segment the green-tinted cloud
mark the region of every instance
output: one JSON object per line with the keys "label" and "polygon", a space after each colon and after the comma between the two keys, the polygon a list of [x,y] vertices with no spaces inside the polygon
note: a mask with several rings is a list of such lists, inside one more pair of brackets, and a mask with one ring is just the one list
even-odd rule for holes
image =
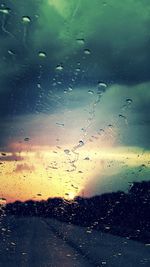
{"label": "green-tinted cloud", "polygon": [[[128,0],[124,1],[114,0],[107,2],[95,0],[91,1],[84,0],[80,1],[72,0],[55,1],[45,0],[31,1],[7,0],[4,7],[10,7],[11,11],[8,15],[0,14],[5,26],[6,32],[1,27],[1,57],[7,54],[8,49],[13,49],[16,54],[16,58],[13,64],[16,65],[16,73],[21,75],[27,70],[21,65],[25,64],[27,68],[32,68],[39,64],[39,60],[37,56],[38,50],[45,50],[47,54],[46,70],[49,67],[50,72],[54,71],[55,66],[61,62],[63,62],[66,71],[65,73],[66,77],[72,66],[71,73],[73,75],[76,62],[80,62],[83,70],[85,70],[84,79],[96,81],[100,79],[111,80],[123,83],[136,83],[139,81],[145,81],[149,79],[150,62],[149,43],[149,34],[150,20],[149,16],[150,8],[150,3],[147,1]],[[3,60],[1,71],[5,78],[11,78],[15,73],[10,66],[10,59]],[[31,21],[26,26],[22,22],[22,16],[28,16]],[[83,49],[90,49],[91,55],[85,55]],[[85,40],[83,46],[76,41],[81,38]],[[13,39],[11,35],[16,36]],[[80,81],[82,75],[79,75]],[[21,56],[21,63],[19,59]],[[6,31],[10,32],[9,35]]]}

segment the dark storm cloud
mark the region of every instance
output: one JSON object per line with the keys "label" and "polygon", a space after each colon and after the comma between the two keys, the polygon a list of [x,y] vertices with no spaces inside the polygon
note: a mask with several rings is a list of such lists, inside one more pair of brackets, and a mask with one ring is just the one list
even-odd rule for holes
{"label": "dark storm cloud", "polygon": [[[102,1],[77,1],[73,0],[68,2],[64,0],[60,1],[40,0],[21,1],[17,0],[13,1],[8,0],[2,5],[0,13],[1,18],[0,39],[1,48],[0,52],[1,66],[0,70],[1,76],[1,104],[0,106],[1,114],[15,113],[31,112],[35,111],[35,105],[39,100],[44,102],[46,99],[45,95],[52,84],[53,79],[58,74],[58,80],[62,80],[62,87],[72,83],[72,78],[74,78],[76,84],[95,84],[100,80],[104,80],[110,82],[126,84],[143,82],[149,80],[150,66],[150,35],[149,33],[150,21],[148,14],[150,7],[149,1],[130,1],[128,0],[121,2],[117,0],[110,1],[106,4]],[[44,84],[43,95],[39,97],[37,85],[39,80]],[[62,62],[64,69],[61,75],[56,72],[55,67]],[[38,52],[43,50],[46,54],[46,58],[39,58]],[[28,16],[30,21],[24,24],[22,20],[23,16]],[[76,43],[78,38],[83,38],[85,42],[83,45]],[[75,74],[78,62],[80,62],[81,71]],[[88,55],[83,53],[86,48],[92,52]],[[5,8],[10,8],[9,13],[4,13]],[[41,77],[38,79],[41,70]]]}
{"label": "dark storm cloud", "polygon": [[[149,98],[150,62],[150,16],[149,18],[150,5],[149,1],[127,0],[123,1],[115,0],[111,0],[105,3],[101,0],[69,0],[25,0],[6,0],[5,3],[1,1],[0,14],[0,89],[0,117],[8,117],[6,124],[2,118],[0,144],[4,144],[7,139],[11,139],[16,133],[13,129],[15,126],[15,116],[22,114],[31,114],[40,112],[51,113],[58,111],[67,105],[62,95],[63,90],[69,87],[78,88],[89,86],[96,86],[99,81],[105,82],[109,84],[120,84],[124,85],[112,97],[107,106],[109,111],[112,101],[118,103],[118,95],[122,96],[134,88],[132,98],[136,93],[136,105],[134,111],[135,116],[131,116],[132,125],[137,125],[132,132],[124,126],[122,129],[123,142],[129,145],[133,144],[148,147],[149,117]],[[79,100],[77,105],[81,107],[83,99],[78,89],[77,93]],[[139,133],[136,139],[135,134],[138,130],[139,124],[143,124],[141,137]],[[115,111],[118,117],[119,109],[112,108],[112,115]],[[64,69],[56,71],[56,68],[60,63]],[[45,53],[45,57],[39,57],[40,51]],[[69,107],[77,104],[70,102]],[[25,21],[22,20],[26,17]]]}

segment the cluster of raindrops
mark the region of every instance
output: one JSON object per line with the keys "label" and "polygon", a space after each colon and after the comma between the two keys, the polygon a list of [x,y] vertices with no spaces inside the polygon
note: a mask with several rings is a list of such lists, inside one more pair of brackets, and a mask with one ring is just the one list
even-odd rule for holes
{"label": "cluster of raindrops", "polygon": [[[106,91],[108,86],[107,85],[107,84],[102,82],[98,82],[97,91],[96,97],[94,90],[90,89],[88,90],[88,94],[93,95],[95,99],[94,98],[94,102],[92,99],[92,103],[89,111],[90,116],[87,120],[87,124],[81,129],[82,131],[82,137],[78,142],[71,150],[65,149],[64,152],[69,158],[69,162],[71,166],[71,167],[70,171],[69,169],[66,171],[71,172],[78,170],[77,169],[77,163],[79,159],[79,154],[80,156],[79,149],[81,148],[86,144],[87,140],[88,132],[92,124],[94,119],[97,106],[101,99],[103,95]],[[87,157],[83,160],[91,160],[89,159],[91,158]],[[99,137],[92,137],[96,139]],[[111,129],[112,129],[111,125],[110,128]],[[81,171],[78,173],[82,173]],[[62,126],[62,123],[61,125],[58,126]],[[104,132],[103,129],[102,131]],[[72,158],[73,155],[73,160]]]}
{"label": "cluster of raindrops", "polygon": [[[87,121],[87,125],[83,128],[82,129],[83,133],[84,131],[84,138],[86,137],[88,130],[91,126],[93,122],[94,119],[97,106],[100,102],[103,95],[106,91],[108,86],[107,85],[106,83],[98,82],[97,89],[97,94],[95,99],[92,103],[89,111],[90,116]],[[89,89],[88,92],[90,95],[94,95],[94,90]]]}

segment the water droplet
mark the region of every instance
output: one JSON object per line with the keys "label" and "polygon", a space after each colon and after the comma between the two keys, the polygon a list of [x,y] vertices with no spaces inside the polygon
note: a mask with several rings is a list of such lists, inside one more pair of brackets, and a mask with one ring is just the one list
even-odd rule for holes
{"label": "water droplet", "polygon": [[26,16],[23,16],[22,18],[22,22],[25,24],[29,24],[31,21],[30,17]]}
{"label": "water droplet", "polygon": [[101,87],[107,88],[107,84],[102,82],[98,82],[98,86]]}
{"label": "water droplet", "polygon": [[24,141],[28,142],[30,140],[31,139],[27,137],[23,139],[25,140]]}
{"label": "water droplet", "polygon": [[144,164],[142,164],[141,167],[144,168],[147,166]]}
{"label": "water droplet", "polygon": [[17,245],[13,242],[11,242],[11,245],[15,246]]}
{"label": "water droplet", "polygon": [[70,151],[71,150],[65,149],[64,152],[65,154],[69,155]]}
{"label": "water droplet", "polygon": [[[6,29],[7,17],[10,13],[11,9],[9,8],[2,8],[1,10],[0,8],[0,13],[2,13],[3,14],[2,19],[2,23],[1,28],[3,32],[11,36],[12,37],[14,37],[14,35]],[[2,7],[4,7],[3,5]]]}
{"label": "water droplet", "polygon": [[24,45],[26,45],[26,41],[28,29],[28,26],[31,21],[31,20],[28,16],[24,16],[22,17],[23,29],[23,41]]}
{"label": "water droplet", "polygon": [[56,123],[56,125],[64,127],[64,123]]}
{"label": "water droplet", "polygon": [[132,104],[133,100],[129,98],[127,98],[126,101],[127,104]]}
{"label": "water droplet", "polygon": [[8,54],[13,56],[14,55],[16,54],[11,50],[8,50]]}
{"label": "water droplet", "polygon": [[11,10],[8,8],[3,8],[5,9],[0,9],[0,13],[4,13],[2,14],[8,15],[9,14]]}
{"label": "water droplet", "polygon": [[144,165],[143,163],[140,167],[139,172],[143,171],[146,167],[145,163]]}
{"label": "water droplet", "polygon": [[77,71],[75,72],[80,72],[82,70],[79,68],[74,69]]}
{"label": "water droplet", "polygon": [[92,232],[92,230],[87,230],[86,233],[91,234]]}
{"label": "water droplet", "polygon": [[78,39],[76,40],[79,45],[84,45],[85,41],[85,40],[81,38],[82,39]]}
{"label": "water droplet", "polygon": [[90,159],[91,158],[87,157],[83,160],[89,161]]}
{"label": "water droplet", "polygon": [[90,90],[88,90],[88,93],[92,95],[94,94],[94,91]]}
{"label": "water droplet", "polygon": [[38,82],[37,86],[40,90],[41,88],[41,84],[39,83]]}
{"label": "water droplet", "polygon": [[91,54],[91,51],[89,49],[85,49],[84,52],[84,54],[89,55]]}
{"label": "water droplet", "polygon": [[84,144],[83,140],[80,140],[79,142],[79,146],[83,146]]}
{"label": "water droplet", "polygon": [[81,128],[81,131],[85,132],[86,130],[87,129]]}
{"label": "water droplet", "polygon": [[56,70],[61,71],[63,70],[63,66],[60,64],[56,66]]}
{"label": "water droplet", "polygon": [[127,117],[121,114],[119,114],[119,118],[124,119],[126,125],[128,125],[128,122]]}
{"label": "water droplet", "polygon": [[101,94],[105,92],[107,87],[108,86],[104,83],[100,82],[98,84],[98,94]]}
{"label": "water droplet", "polygon": [[78,189],[78,187],[73,185],[73,183],[71,186],[76,189]]}
{"label": "water droplet", "polygon": [[46,53],[42,51],[40,51],[38,55],[39,55],[40,58],[46,58]]}
{"label": "water droplet", "polygon": [[106,261],[102,261],[102,265],[106,265],[108,263]]}
{"label": "water droplet", "polygon": [[124,115],[120,114],[119,115],[120,118],[126,119],[126,117]]}
{"label": "water droplet", "polygon": [[1,153],[2,156],[6,156],[6,153],[4,152]]}
{"label": "water droplet", "polygon": [[102,129],[98,130],[100,131],[100,134],[106,132]]}

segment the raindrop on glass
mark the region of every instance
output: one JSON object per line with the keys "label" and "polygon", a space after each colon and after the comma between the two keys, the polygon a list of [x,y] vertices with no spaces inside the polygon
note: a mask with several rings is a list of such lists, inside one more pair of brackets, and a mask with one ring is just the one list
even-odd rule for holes
{"label": "raindrop on glass", "polygon": [[6,156],[6,153],[5,152],[1,152],[2,157],[3,156]]}
{"label": "raindrop on glass", "polygon": [[133,100],[129,98],[127,98],[126,101],[127,104],[132,104]]}
{"label": "raindrop on glass", "polygon": [[68,155],[70,152],[70,150],[66,149],[65,148],[64,153]]}
{"label": "raindrop on glass", "polygon": [[94,91],[90,90],[88,90],[88,93],[92,95],[94,94]]}
{"label": "raindrop on glass", "polygon": [[10,13],[10,9],[8,8],[2,8],[4,9],[0,9],[0,13],[4,13],[2,14],[8,15]]}
{"label": "raindrop on glass", "polygon": [[25,24],[29,24],[31,21],[30,17],[26,16],[23,16],[22,18],[22,22]]}
{"label": "raindrop on glass", "polygon": [[56,66],[56,70],[58,71],[62,71],[63,70],[63,66],[60,64]]}
{"label": "raindrop on glass", "polygon": [[14,56],[15,54],[12,50],[8,50],[8,54]]}
{"label": "raindrop on glass", "polygon": [[84,45],[85,41],[84,39],[78,39],[76,40],[79,45]]}
{"label": "raindrop on glass", "polygon": [[46,53],[42,51],[40,51],[38,55],[39,55],[40,58],[46,58]]}
{"label": "raindrop on glass", "polygon": [[126,119],[126,117],[124,115],[120,114],[119,115],[120,118]]}
{"label": "raindrop on glass", "polygon": [[31,139],[27,137],[23,139],[25,140],[23,141],[27,142]]}
{"label": "raindrop on glass", "polygon": [[98,85],[98,90],[97,94],[101,95],[106,91],[107,87],[108,86],[104,83],[99,82]]}
{"label": "raindrop on glass", "polygon": [[80,140],[79,142],[79,146],[83,146],[84,144],[83,140]]}
{"label": "raindrop on glass", "polygon": [[56,125],[64,127],[64,123],[56,123]]}
{"label": "raindrop on glass", "polygon": [[89,49],[85,49],[84,52],[84,54],[89,55],[91,54],[91,51]]}
{"label": "raindrop on glass", "polygon": [[90,159],[91,158],[87,157],[83,160],[89,161]]}

